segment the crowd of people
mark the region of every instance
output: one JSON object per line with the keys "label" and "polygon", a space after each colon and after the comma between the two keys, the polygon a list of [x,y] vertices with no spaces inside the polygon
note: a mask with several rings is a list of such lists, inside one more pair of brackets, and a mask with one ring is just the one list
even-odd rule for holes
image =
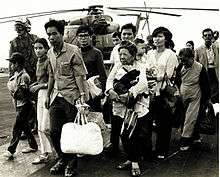
{"label": "crowd of people", "polygon": [[[200,113],[208,103],[219,103],[218,63],[219,59],[218,32],[214,32],[208,28],[202,31],[204,45],[194,50],[194,42],[189,40],[177,54],[174,49],[173,35],[170,30],[164,27],[157,27],[147,39],[147,45],[144,39],[136,38],[136,28],[131,22],[122,26],[120,32],[113,33],[112,38],[114,46],[110,58],[112,65],[107,76],[102,52],[92,44],[93,30],[88,26],[81,25],[77,30],[76,35],[78,46],[66,43],[63,39],[65,25],[63,21],[51,20],[44,25],[50,44],[50,48],[46,39],[30,34],[30,21],[16,21],[15,28],[18,35],[10,44],[9,64],[10,77],[7,85],[14,102],[16,110],[16,121],[14,125],[11,142],[4,156],[12,160],[23,131],[27,138],[29,146],[21,151],[25,154],[38,151],[38,145],[33,134],[34,127],[38,127],[39,144],[41,155],[32,162],[34,165],[48,162],[51,153],[55,150],[57,157],[55,165],[51,167],[50,173],[54,175],[64,173],[66,177],[71,177],[77,175],[77,168],[78,158],[77,154],[62,153],[60,141],[62,128],[65,123],[74,122],[77,112],[76,104],[89,104],[91,111],[102,112],[105,120],[106,111],[110,113],[111,128],[110,141],[105,152],[113,156],[120,153],[120,140],[127,157],[126,161],[116,166],[118,170],[128,169],[133,177],[141,175],[140,163],[142,160],[163,159],[168,156],[173,123],[173,97],[181,98],[184,115],[178,126],[181,131],[180,150],[184,151],[189,149],[193,143],[201,142],[199,127]],[[87,80],[98,75],[99,86],[102,93],[92,98],[88,88]],[[168,94],[165,90],[168,82],[173,83],[174,92]],[[153,153],[152,132],[154,128],[156,135],[155,151]],[[83,105],[80,111],[84,110]]]}

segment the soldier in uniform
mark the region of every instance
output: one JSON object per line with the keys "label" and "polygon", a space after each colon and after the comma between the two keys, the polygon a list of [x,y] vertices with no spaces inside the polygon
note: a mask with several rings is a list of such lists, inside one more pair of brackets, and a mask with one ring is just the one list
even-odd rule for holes
{"label": "soldier in uniform", "polygon": [[[38,38],[36,35],[28,33],[30,32],[30,25],[31,25],[30,21],[26,18],[20,18],[15,21],[15,30],[17,33],[17,37],[14,38],[10,43],[9,58],[15,52],[20,52],[25,59],[24,63],[24,67],[26,71],[30,77],[30,84],[36,82],[36,70],[37,56],[35,55],[34,48],[34,41]],[[34,133],[38,132],[37,131],[36,129],[37,125],[36,112],[35,107],[37,106],[33,105],[35,106],[33,110],[31,112],[29,122],[33,132]],[[11,67],[11,62],[9,62],[9,77],[13,76],[14,73]],[[21,139],[26,139],[26,134],[25,136],[24,131],[21,136]],[[37,99],[33,98],[33,103],[37,101],[35,100]]]}
{"label": "soldier in uniform", "polygon": [[[32,83],[36,81],[36,75],[35,77],[36,70],[36,66],[37,58],[35,54],[33,44],[34,42],[37,38],[37,36],[32,34],[28,33],[27,28],[27,19],[23,19],[21,18],[15,21],[15,29],[17,33],[17,37],[10,42],[9,58],[10,56],[11,58],[12,53],[16,52],[20,52],[25,58],[25,61],[24,66],[31,79],[31,81]],[[11,68],[11,63],[9,63],[9,73],[11,77],[13,74],[13,72]]]}

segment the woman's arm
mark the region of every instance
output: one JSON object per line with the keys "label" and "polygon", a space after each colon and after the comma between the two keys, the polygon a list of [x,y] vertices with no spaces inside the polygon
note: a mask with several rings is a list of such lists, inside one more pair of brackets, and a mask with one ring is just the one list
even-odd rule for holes
{"label": "woman's arm", "polygon": [[113,89],[113,82],[115,78],[115,76],[117,72],[121,65],[122,64],[115,64],[110,73],[109,74],[109,75],[106,82],[106,88],[105,93],[106,93],[111,89]]}
{"label": "woman's arm", "polygon": [[113,82],[115,78],[115,76],[117,72],[121,65],[122,64],[115,64],[110,73],[107,79],[106,86],[105,94],[112,100],[118,101],[120,99],[118,95],[114,90],[113,86]]}
{"label": "woman's arm", "polygon": [[173,52],[169,57],[167,61],[167,62],[165,70],[169,79],[173,76],[174,70],[176,67],[177,69],[178,63],[179,65],[178,60],[175,53]]}
{"label": "woman's arm", "polygon": [[49,63],[48,67],[49,77],[48,82],[47,97],[45,102],[45,106],[48,110],[49,109],[50,101],[50,96],[54,87],[54,77],[52,67],[50,63]]}

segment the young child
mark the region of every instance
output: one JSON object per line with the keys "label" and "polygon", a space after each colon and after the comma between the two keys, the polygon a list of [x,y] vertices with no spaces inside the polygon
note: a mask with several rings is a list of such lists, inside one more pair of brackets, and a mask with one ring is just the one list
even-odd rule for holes
{"label": "young child", "polygon": [[39,38],[35,41],[34,46],[34,48],[36,55],[38,58],[36,73],[37,79],[37,83],[30,87],[30,92],[34,93],[38,92],[37,113],[38,127],[38,133],[40,141],[41,153],[42,154],[31,163],[34,164],[39,164],[48,162],[49,155],[52,151],[51,149],[51,145],[47,135],[45,134],[48,132],[49,128],[49,114],[48,109],[45,108],[45,101],[47,93],[48,82],[49,72],[49,61],[47,56],[47,52],[49,48],[49,46],[45,38]]}
{"label": "young child", "polygon": [[139,38],[136,38],[134,41],[135,46],[136,44],[137,49],[136,60],[142,64],[146,64],[146,45],[144,40]]}
{"label": "young child", "polygon": [[7,85],[11,95],[13,97],[14,103],[16,110],[16,120],[14,124],[12,135],[12,139],[9,146],[7,150],[3,155],[4,156],[8,158],[9,160],[13,160],[14,156],[13,156],[16,151],[16,150],[22,131],[24,131],[27,136],[28,142],[30,147],[23,149],[22,152],[25,153],[36,152],[38,149],[37,143],[32,133],[28,123],[28,119],[30,112],[31,111],[33,107],[32,103],[30,99],[29,90],[30,77],[29,76],[24,68],[24,64],[25,60],[21,53],[17,52],[16,52],[14,53],[13,53],[10,59],[7,59],[11,62],[11,66],[14,71],[14,76],[10,77],[8,82]]}

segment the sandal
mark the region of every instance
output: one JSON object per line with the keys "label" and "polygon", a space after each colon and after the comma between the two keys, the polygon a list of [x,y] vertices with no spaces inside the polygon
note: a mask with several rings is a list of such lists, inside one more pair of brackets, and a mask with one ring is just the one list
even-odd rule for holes
{"label": "sandal", "polygon": [[140,168],[132,168],[131,171],[131,176],[134,177],[139,177],[141,174]]}
{"label": "sandal", "polygon": [[131,167],[131,163],[128,163],[127,161],[117,166],[116,169],[121,170],[129,170]]}
{"label": "sandal", "polygon": [[69,166],[67,166],[65,170],[65,177],[72,177],[77,175],[78,174],[77,170]]}

